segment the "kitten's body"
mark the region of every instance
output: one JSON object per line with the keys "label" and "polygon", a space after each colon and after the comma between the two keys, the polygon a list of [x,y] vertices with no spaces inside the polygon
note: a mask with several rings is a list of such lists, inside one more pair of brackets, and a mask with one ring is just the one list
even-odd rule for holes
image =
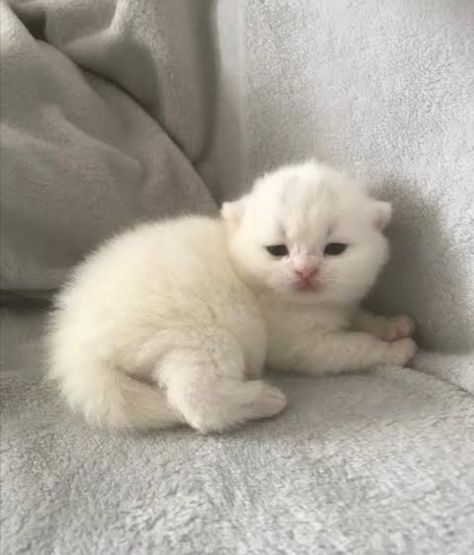
{"label": "kitten's body", "polygon": [[[279,390],[260,380],[265,362],[272,368],[316,373],[365,368],[384,363],[403,364],[414,354],[414,344],[408,339],[388,343],[373,336],[395,340],[410,333],[410,321],[401,319],[389,323],[366,314],[356,315],[357,303],[372,284],[387,255],[386,241],[377,228],[380,218],[387,219],[387,206],[369,199],[358,187],[328,168],[309,164],[284,169],[263,179],[246,199],[224,206],[222,220],[194,217],[141,226],[107,243],[79,267],[58,299],[50,336],[51,372],[71,405],[81,411],[89,421],[121,428],[157,428],[184,422],[203,432],[222,430],[248,420],[273,416],[285,408],[285,397]],[[336,240],[354,240],[344,264],[353,264],[352,276],[344,275],[344,267],[321,254],[328,234],[339,234]],[[274,259],[264,247],[284,240],[288,243],[288,255]],[[363,216],[351,214],[351,208],[366,211],[365,202],[374,204]],[[354,323],[371,333],[345,331]],[[318,274],[300,278],[310,265]]]}

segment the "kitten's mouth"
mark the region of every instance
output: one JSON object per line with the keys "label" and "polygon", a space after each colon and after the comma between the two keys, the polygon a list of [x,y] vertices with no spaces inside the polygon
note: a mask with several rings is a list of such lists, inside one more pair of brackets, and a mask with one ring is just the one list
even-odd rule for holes
{"label": "kitten's mouth", "polygon": [[314,292],[320,289],[320,284],[316,282],[303,280],[305,281],[299,281],[295,283],[295,287],[297,291],[302,292]]}

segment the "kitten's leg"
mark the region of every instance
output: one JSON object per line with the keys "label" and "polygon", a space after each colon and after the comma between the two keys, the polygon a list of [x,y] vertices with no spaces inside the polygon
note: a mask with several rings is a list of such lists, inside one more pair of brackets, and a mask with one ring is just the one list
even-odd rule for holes
{"label": "kitten's leg", "polygon": [[338,331],[317,335],[306,335],[294,344],[288,350],[278,349],[272,354],[272,350],[270,346],[270,367],[280,370],[294,370],[309,374],[332,373],[337,373],[350,370],[361,370],[368,369],[381,365],[392,365],[403,366],[414,356],[416,349],[415,343],[409,338],[401,339],[392,343],[379,340],[371,335],[362,332]]}
{"label": "kitten's leg", "polygon": [[360,309],[356,314],[352,322],[352,329],[365,332],[386,341],[395,341],[402,338],[409,337],[413,334],[415,326],[413,320],[407,316],[403,315],[392,317],[387,317],[375,315],[365,310]]}
{"label": "kitten's leg", "polygon": [[246,421],[271,417],[280,413],[286,405],[286,398],[280,390],[260,380],[245,381],[243,358],[240,351],[230,353],[224,350],[219,350],[218,344],[211,347],[189,348],[176,349],[164,359],[157,370],[157,380],[165,388],[169,404],[180,412],[189,425],[203,433],[222,431],[236,426]]}

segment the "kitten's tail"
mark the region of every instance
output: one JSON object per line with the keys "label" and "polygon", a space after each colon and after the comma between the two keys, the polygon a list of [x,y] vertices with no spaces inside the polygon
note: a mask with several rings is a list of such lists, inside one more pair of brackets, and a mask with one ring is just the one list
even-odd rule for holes
{"label": "kitten's tail", "polygon": [[111,366],[104,364],[99,366],[73,369],[70,365],[67,372],[60,372],[58,367],[54,368],[51,377],[59,382],[62,392],[72,409],[82,413],[90,424],[122,429],[148,430],[176,426],[185,421],[168,403],[165,394],[157,387],[137,380]]}

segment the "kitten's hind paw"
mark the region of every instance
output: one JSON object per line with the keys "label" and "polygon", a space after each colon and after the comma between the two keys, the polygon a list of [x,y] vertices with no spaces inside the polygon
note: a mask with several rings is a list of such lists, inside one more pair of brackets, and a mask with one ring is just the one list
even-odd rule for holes
{"label": "kitten's hind paw", "polygon": [[392,342],[389,346],[388,353],[385,362],[388,364],[392,364],[398,366],[405,366],[414,358],[417,348],[416,344],[412,339],[408,338],[404,338]]}
{"label": "kitten's hind paw", "polygon": [[413,320],[407,316],[401,315],[388,319],[386,330],[383,338],[387,341],[393,342],[401,339],[411,337],[415,329],[415,325]]}
{"label": "kitten's hind paw", "polygon": [[277,388],[267,383],[262,383],[262,390],[255,402],[255,414],[254,418],[266,418],[274,416],[282,412],[285,407],[286,407],[287,401],[284,393]]}

